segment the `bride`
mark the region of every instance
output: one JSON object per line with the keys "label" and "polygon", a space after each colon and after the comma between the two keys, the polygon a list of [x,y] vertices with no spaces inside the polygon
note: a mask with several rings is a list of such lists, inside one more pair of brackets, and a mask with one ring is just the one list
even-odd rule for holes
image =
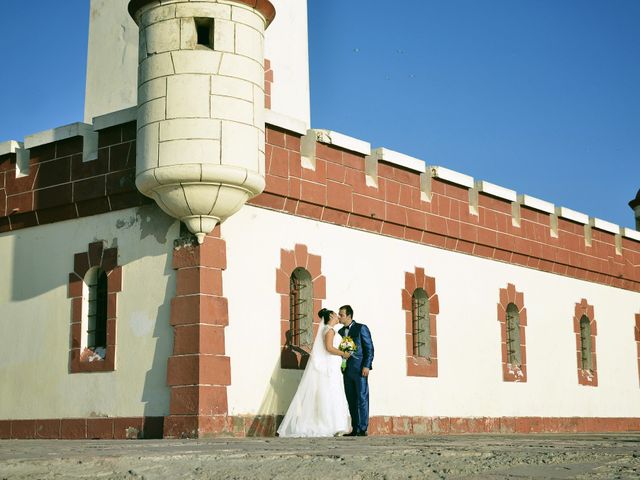
{"label": "bride", "polygon": [[277,431],[280,437],[326,437],[349,432],[351,428],[350,419],[341,370],[341,358],[349,358],[350,354],[339,350],[340,336],[335,333],[334,326],[339,322],[339,318],[335,312],[323,308],[318,312],[318,316],[323,319],[324,325],[320,326],[313,345],[310,357],[295,395],[284,418]]}

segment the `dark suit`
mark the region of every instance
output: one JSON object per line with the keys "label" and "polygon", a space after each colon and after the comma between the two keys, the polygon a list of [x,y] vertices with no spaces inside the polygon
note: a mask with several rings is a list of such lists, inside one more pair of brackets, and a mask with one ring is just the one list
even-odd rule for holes
{"label": "dark suit", "polygon": [[362,368],[367,368],[372,369],[372,363],[374,355],[374,348],[370,332],[366,325],[354,322],[353,320],[349,327],[348,333],[346,333],[347,327],[344,327],[339,330],[339,334],[343,337],[348,336],[352,338],[357,347],[356,351],[351,354],[343,374],[344,385],[350,413],[352,426],[354,432],[366,432],[368,428],[369,414],[369,399],[368,378],[362,376]]}

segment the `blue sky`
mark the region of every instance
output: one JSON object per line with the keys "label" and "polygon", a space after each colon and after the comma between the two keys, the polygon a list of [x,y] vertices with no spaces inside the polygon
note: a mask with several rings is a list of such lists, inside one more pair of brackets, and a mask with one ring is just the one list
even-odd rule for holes
{"label": "blue sky", "polygon": [[[634,226],[633,215],[627,203],[640,187],[640,0],[325,0],[309,0],[312,127],[332,129],[424,160],[431,165],[439,165],[625,226]],[[0,77],[0,140],[21,139],[27,134],[82,120],[88,13],[88,0],[48,1],[4,0],[0,45],[4,65]]]}

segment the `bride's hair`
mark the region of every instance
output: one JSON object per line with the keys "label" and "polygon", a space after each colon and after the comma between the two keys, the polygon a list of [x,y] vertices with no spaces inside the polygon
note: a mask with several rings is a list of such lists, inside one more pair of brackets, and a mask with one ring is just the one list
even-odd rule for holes
{"label": "bride's hair", "polygon": [[322,308],[318,313],[319,318],[323,319],[324,324],[327,324],[330,319],[331,314],[335,313],[334,312],[325,308]]}

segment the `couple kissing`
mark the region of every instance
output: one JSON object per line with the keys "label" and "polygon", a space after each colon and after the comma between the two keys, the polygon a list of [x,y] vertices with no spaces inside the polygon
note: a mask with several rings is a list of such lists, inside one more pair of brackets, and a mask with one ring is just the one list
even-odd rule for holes
{"label": "couple kissing", "polygon": [[278,430],[279,437],[323,437],[340,435],[349,436],[367,436],[369,416],[369,399],[368,378],[374,355],[374,348],[369,327],[353,320],[353,309],[348,304],[339,308],[339,313],[323,308],[317,314],[324,321],[318,330],[307,365],[297,390]]}

